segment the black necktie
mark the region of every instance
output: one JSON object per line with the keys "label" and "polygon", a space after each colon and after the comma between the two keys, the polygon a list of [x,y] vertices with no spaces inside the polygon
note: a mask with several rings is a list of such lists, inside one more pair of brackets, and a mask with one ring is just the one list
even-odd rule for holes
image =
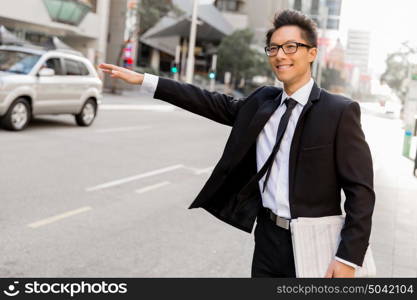
{"label": "black necktie", "polygon": [[287,108],[283,116],[282,116],[279,124],[276,138],[276,142],[270,155],[263,166],[259,172],[257,177],[260,178],[267,172],[263,186],[263,191],[264,193],[267,183],[272,167],[275,156],[278,150],[283,136],[287,127],[292,111],[295,107],[297,103],[297,101],[291,98],[287,98],[284,102],[286,104]]}

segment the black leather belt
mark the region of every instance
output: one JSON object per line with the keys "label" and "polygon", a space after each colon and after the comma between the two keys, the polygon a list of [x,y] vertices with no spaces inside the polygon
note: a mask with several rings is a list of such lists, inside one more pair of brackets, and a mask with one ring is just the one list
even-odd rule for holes
{"label": "black leather belt", "polygon": [[284,229],[289,230],[290,228],[290,222],[291,220],[278,216],[274,213],[268,208],[265,208],[266,211],[269,218],[278,226]]}

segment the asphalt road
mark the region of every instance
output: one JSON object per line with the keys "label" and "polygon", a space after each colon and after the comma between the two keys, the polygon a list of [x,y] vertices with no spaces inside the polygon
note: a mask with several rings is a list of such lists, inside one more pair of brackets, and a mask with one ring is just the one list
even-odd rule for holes
{"label": "asphalt road", "polygon": [[0,233],[1,239],[0,276],[69,277],[89,276],[108,277],[249,277],[253,246],[253,236],[224,224],[201,209],[187,209],[204,184],[223,150],[230,128],[177,109],[160,101],[126,96],[108,97],[94,124],[88,128],[77,127],[71,116],[47,116],[35,119],[25,131],[16,133],[0,130],[0,143],[2,150],[0,161],[1,176],[0,183]]}
{"label": "asphalt road", "polygon": [[[141,97],[135,91],[122,96],[105,96],[104,103],[94,124],[88,128],[77,127],[71,116],[47,116],[35,119],[25,131],[16,133],[0,130],[1,153],[0,158],[0,277],[249,277],[254,244],[253,236],[227,225],[201,209],[187,209],[206,181],[214,165],[221,156],[230,128],[173,107],[160,101]],[[417,221],[408,213],[416,210],[417,178],[411,176],[412,162],[401,156],[402,133],[400,120],[381,118],[371,112],[362,115],[362,124],[373,154],[376,192],[377,196],[371,239],[379,276],[391,277],[416,276],[417,265],[409,265],[415,260],[417,249],[416,237]]]}

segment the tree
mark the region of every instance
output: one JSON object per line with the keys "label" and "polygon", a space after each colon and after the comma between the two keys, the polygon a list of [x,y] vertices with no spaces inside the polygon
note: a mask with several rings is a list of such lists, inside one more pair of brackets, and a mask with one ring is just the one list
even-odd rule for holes
{"label": "tree", "polygon": [[145,32],[154,26],[162,17],[166,16],[169,12],[173,12],[174,14],[178,16],[184,13],[178,9],[172,2],[171,0],[141,0],[138,6],[138,12],[140,21],[139,26],[139,35]]}
{"label": "tree", "polygon": [[[172,4],[172,0],[140,0],[138,4],[136,13],[139,20],[134,26],[135,30],[131,31],[128,37],[120,46],[118,52],[116,64],[120,66],[122,62],[123,52],[124,49],[127,45],[134,37],[142,34],[154,26],[159,20],[170,12],[171,12],[177,17],[183,14],[177,7]],[[119,82],[118,80],[112,79],[111,84],[111,93],[117,93],[119,88],[118,86]],[[138,42],[138,53],[142,52],[141,51],[141,43]]]}
{"label": "tree", "polygon": [[415,50],[408,46],[408,42],[402,44],[408,49],[403,49],[397,52],[389,54],[386,60],[386,68],[385,72],[381,75],[380,80],[381,84],[385,83],[393,90],[394,90],[398,97],[404,102],[407,92],[408,88],[406,85],[409,69],[411,66],[411,61],[410,63],[411,56],[415,54]]}
{"label": "tree", "polygon": [[269,67],[266,55],[251,47],[251,45],[253,38],[253,34],[248,28],[243,30],[238,30],[223,39],[218,49],[218,73],[223,74],[226,72],[231,72],[232,76],[231,82],[233,87],[243,79],[249,79],[256,75],[261,75],[270,76],[272,72]]}
{"label": "tree", "polygon": [[341,71],[336,69],[330,68],[324,68],[322,72],[322,80],[321,87],[330,91],[334,90],[338,88],[344,88],[346,84],[345,80],[342,76]]}

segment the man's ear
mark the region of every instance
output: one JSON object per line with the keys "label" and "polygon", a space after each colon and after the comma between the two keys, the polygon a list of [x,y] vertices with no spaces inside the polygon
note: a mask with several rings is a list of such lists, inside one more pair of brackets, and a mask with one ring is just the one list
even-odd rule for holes
{"label": "man's ear", "polygon": [[315,47],[310,49],[309,48],[308,54],[309,58],[309,62],[313,62],[316,58],[318,53],[318,49]]}

